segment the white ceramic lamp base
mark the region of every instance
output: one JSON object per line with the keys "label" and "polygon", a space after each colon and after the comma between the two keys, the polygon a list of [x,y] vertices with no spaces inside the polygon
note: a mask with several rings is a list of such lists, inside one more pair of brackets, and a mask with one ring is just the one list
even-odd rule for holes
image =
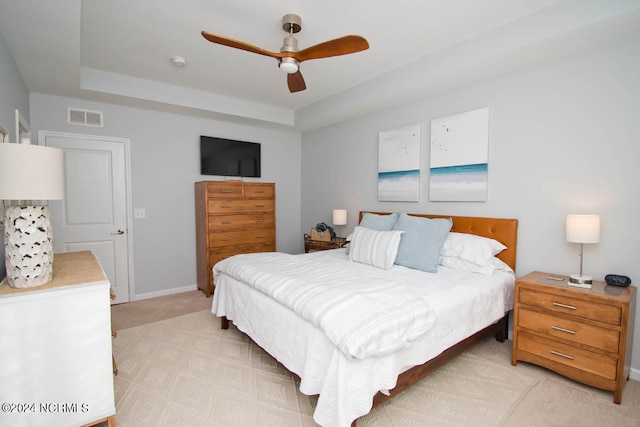
{"label": "white ceramic lamp base", "polygon": [[49,206],[9,206],[6,211],[4,236],[5,242],[5,262],[7,273],[7,281],[10,286],[16,288],[28,288],[42,285],[51,281],[53,277],[53,246],[51,225],[49,219]]}

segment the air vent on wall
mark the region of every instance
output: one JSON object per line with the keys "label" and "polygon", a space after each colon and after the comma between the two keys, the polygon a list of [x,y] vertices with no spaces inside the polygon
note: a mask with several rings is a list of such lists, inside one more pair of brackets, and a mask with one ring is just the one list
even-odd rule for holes
{"label": "air vent on wall", "polygon": [[68,123],[71,124],[99,127],[103,127],[103,113],[98,111],[85,110],[81,109],[72,108],[68,108]]}

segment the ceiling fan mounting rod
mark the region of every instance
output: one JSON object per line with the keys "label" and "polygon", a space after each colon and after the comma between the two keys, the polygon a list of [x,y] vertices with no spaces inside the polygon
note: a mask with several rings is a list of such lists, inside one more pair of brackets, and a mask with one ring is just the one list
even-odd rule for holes
{"label": "ceiling fan mounting rod", "polygon": [[295,14],[285,14],[282,19],[282,27],[285,32],[290,33],[298,33],[302,29],[301,22],[301,17]]}

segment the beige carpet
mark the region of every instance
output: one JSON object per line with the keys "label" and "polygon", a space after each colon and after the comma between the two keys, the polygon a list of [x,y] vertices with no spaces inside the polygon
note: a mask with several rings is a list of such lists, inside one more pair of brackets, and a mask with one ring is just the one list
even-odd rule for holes
{"label": "beige carpet", "polygon": [[[612,426],[619,427],[640,427],[640,381],[628,381],[625,386],[621,405],[612,404],[613,393],[580,384],[537,366],[521,362],[515,367],[511,367],[511,342],[500,343],[489,337],[475,346],[467,353],[495,363],[505,369],[535,379],[537,383],[509,416],[504,427],[568,427]],[[163,349],[148,357],[152,361],[182,357],[180,341],[176,344],[167,340],[160,331],[157,339],[144,338],[120,330],[124,327],[134,327],[185,314],[210,309],[212,298],[206,298],[200,290],[184,293],[112,306],[112,319],[120,333],[114,341],[114,351],[125,366],[130,362],[125,361],[129,353],[144,354],[150,351],[147,346],[158,346]],[[160,425],[175,426],[233,426],[239,424],[233,420],[227,424],[225,420],[210,422],[192,415],[188,405],[182,405],[179,401],[169,405],[163,393],[150,391],[145,394],[146,398],[134,402],[129,396],[136,392],[143,393],[145,386],[139,376],[150,370],[143,365],[154,364],[144,360],[139,363],[128,366],[125,373],[115,378],[118,426],[135,426],[154,425],[151,420],[146,425],[142,418],[165,417]],[[291,405],[310,409],[299,425],[308,426],[314,425],[310,415],[314,400],[302,395],[287,385],[284,389]],[[209,318],[185,328],[185,336],[193,338],[191,332],[208,334],[208,330],[219,331],[219,325],[216,320],[211,327]],[[250,353],[252,362],[271,366],[273,375],[289,380],[275,366],[270,358],[260,351],[252,349]],[[201,370],[197,365],[191,369],[184,366],[194,364],[193,358],[185,358],[181,367],[173,371],[192,376],[200,374]],[[243,401],[222,396],[236,412],[237,417],[241,417],[244,410]],[[287,416],[262,419],[260,425],[284,425],[277,422]],[[368,415],[382,418],[390,416],[385,406]],[[221,364],[232,356],[222,355],[214,376],[218,378]],[[209,379],[211,374],[205,373],[201,376],[206,379],[206,387],[220,383]],[[274,399],[267,399],[260,408],[272,408]],[[416,427],[428,425],[430,418],[409,425]],[[244,338],[229,334],[225,339],[234,339],[243,344]],[[140,413],[140,420],[125,412]],[[202,364],[211,367],[210,360],[203,360]],[[473,421],[470,426],[483,426]]]}
{"label": "beige carpet", "polygon": [[111,305],[112,319],[112,323],[116,331],[170,318],[211,308],[212,299],[206,297],[204,293],[198,290],[186,292],[121,304]]}
{"label": "beige carpet", "polygon": [[[219,327],[219,321],[207,310],[122,330],[114,341],[114,352],[119,370],[116,380],[117,425],[122,426],[277,426],[315,426],[312,417],[315,399],[301,394],[294,380],[269,356],[233,327],[223,332]],[[358,421],[358,426],[502,426],[516,407],[537,381],[509,367],[498,364],[471,352],[467,352],[419,383]]]}

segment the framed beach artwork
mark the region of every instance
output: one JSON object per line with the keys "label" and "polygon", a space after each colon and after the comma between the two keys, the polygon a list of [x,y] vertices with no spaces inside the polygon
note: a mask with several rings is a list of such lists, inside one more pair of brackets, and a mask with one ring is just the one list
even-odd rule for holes
{"label": "framed beach artwork", "polygon": [[379,131],[378,201],[419,201],[420,167],[420,125],[418,124],[391,130]]}
{"label": "framed beach artwork", "polygon": [[488,150],[489,128],[489,107],[438,119],[431,120],[430,180],[429,197],[430,201],[486,201],[488,184]]}

